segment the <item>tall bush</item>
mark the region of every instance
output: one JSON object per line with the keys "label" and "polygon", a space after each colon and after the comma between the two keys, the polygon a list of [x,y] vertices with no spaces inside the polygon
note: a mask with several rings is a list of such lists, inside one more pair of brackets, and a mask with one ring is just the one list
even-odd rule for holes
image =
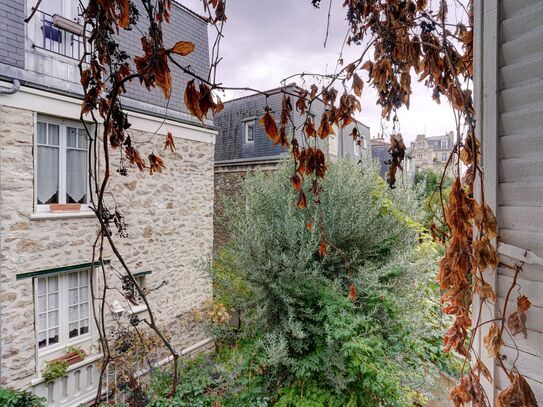
{"label": "tall bush", "polygon": [[[437,328],[424,321],[435,306],[431,302],[433,294],[427,287],[434,274],[435,252],[432,243],[426,241],[420,222],[422,216],[416,194],[408,189],[389,190],[374,167],[361,169],[347,160],[332,165],[324,182],[319,207],[309,201],[309,211],[297,209],[295,204],[297,197],[288,181],[288,163],[284,163],[277,172],[257,174],[246,179],[243,192],[246,199],[244,203],[232,203],[226,211],[231,241],[219,254],[215,262],[215,283],[218,300],[239,311],[243,322],[243,335],[257,338],[266,358],[265,367],[268,386],[281,389],[278,405],[286,406],[321,405],[412,405],[414,399],[425,393],[432,384],[429,345]],[[313,225],[321,216],[325,223],[328,255],[320,256],[319,249],[323,238]],[[311,187],[309,179],[302,188]]]}

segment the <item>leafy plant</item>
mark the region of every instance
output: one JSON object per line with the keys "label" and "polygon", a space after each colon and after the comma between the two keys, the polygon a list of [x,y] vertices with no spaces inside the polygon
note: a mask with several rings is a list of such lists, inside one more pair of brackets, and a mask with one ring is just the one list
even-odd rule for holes
{"label": "leafy plant", "polygon": [[45,365],[41,372],[43,380],[47,383],[52,382],[58,378],[67,376],[67,370],[69,366],[68,362],[64,360],[57,360],[59,359],[45,362]]}
{"label": "leafy plant", "polygon": [[0,406],[5,407],[45,407],[45,399],[36,396],[26,391],[22,391],[14,390],[6,388],[0,388]]}
{"label": "leafy plant", "polygon": [[[415,399],[423,398],[432,386],[431,372],[435,370],[436,355],[429,352],[429,342],[441,334],[440,328],[426,322],[436,304],[437,292],[426,287],[435,277],[434,266],[438,253],[421,222],[423,216],[416,193],[410,190],[389,190],[374,168],[361,170],[349,161],[342,161],[330,167],[319,196],[320,206],[308,201],[309,212],[297,210],[293,204],[299,197],[286,180],[289,168],[284,165],[276,172],[247,177],[244,188],[246,205],[231,204],[226,210],[232,240],[218,255],[214,264],[214,280],[216,299],[239,311],[244,326],[238,337],[254,338],[264,360],[267,387],[270,395],[277,396],[279,405],[411,405]],[[320,228],[311,227],[316,221],[307,215],[318,212],[326,221],[326,255]],[[310,188],[302,182],[301,189]]]}
{"label": "leafy plant", "polygon": [[81,348],[76,346],[70,346],[65,349],[65,354],[69,354],[73,353],[77,354],[80,358],[84,360],[85,359],[87,355],[85,351]]}

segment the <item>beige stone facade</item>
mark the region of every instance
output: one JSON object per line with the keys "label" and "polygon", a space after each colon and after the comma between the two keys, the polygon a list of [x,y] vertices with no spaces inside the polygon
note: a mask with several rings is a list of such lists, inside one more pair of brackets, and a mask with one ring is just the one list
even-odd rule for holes
{"label": "beige stone facade", "polygon": [[[155,136],[152,131],[161,121],[134,114],[133,128],[129,132],[144,158],[153,150],[165,159],[167,169],[161,174],[140,173],[136,168],[129,168],[128,176],[123,177],[115,172],[109,187],[128,226],[128,238],[114,237],[120,250],[134,273],[146,272],[145,285],[151,289],[165,283],[160,289],[151,292],[148,297],[160,325],[167,326],[174,336],[173,343],[179,351],[206,338],[208,334],[201,325],[181,323],[185,316],[211,298],[211,285],[207,268],[211,256],[213,237],[213,169],[214,133],[196,126],[169,123]],[[19,95],[0,98],[1,222],[1,354],[2,370],[1,384],[17,388],[29,388],[33,380],[39,379],[40,366],[47,357],[39,357],[36,335],[35,296],[34,278],[17,279],[21,274],[88,263],[92,260],[91,248],[98,229],[93,213],[50,214],[40,216],[35,209],[35,143],[37,118],[50,115],[53,111],[76,120],[79,101],[51,97],[51,103],[37,100],[38,94],[22,89]],[[163,151],[163,134],[170,129],[174,135],[177,152]],[[78,344],[92,354],[99,354],[95,330],[91,327],[91,340]],[[120,281],[114,276],[122,269],[111,253],[106,253],[112,264],[106,268],[116,286]],[[132,306],[118,295],[110,300],[117,299],[125,310]]]}
{"label": "beige stone facade", "polygon": [[449,132],[441,136],[427,137],[426,135],[422,134],[417,135],[415,141],[411,143],[408,153],[413,159],[416,171],[426,170],[441,173],[448,161],[453,149],[454,143],[454,132]]}

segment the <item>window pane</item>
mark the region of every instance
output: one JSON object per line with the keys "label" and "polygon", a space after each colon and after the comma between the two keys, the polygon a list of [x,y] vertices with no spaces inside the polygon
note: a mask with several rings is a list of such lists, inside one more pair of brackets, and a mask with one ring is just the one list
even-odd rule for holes
{"label": "window pane", "polygon": [[58,328],[55,328],[48,331],[49,333],[48,338],[49,336],[49,345],[54,344],[59,342],[59,337]]}
{"label": "window pane", "polygon": [[81,322],[80,334],[85,334],[89,332],[89,320],[87,319],[83,320]]}
{"label": "window pane", "polygon": [[47,332],[43,331],[45,332],[39,332],[38,335],[38,347],[41,348],[47,346]]}
{"label": "window pane", "polygon": [[82,303],[80,307],[80,316],[81,318],[85,318],[88,317],[89,308],[88,303]]}
{"label": "window pane", "polygon": [[49,327],[57,327],[58,325],[58,311],[52,311],[54,312],[49,312],[48,317],[48,319]]}
{"label": "window pane", "polygon": [[77,272],[73,272],[75,273],[70,273],[68,276],[69,287],[70,289],[74,288],[78,288],[78,276],[79,276]]}
{"label": "window pane", "polygon": [[87,133],[85,129],[79,129],[78,144],[78,148],[83,149],[87,149],[88,144],[88,140]]}
{"label": "window pane", "polygon": [[39,278],[38,281],[38,295],[44,295],[46,292],[46,278]]}
{"label": "window pane", "polygon": [[41,331],[46,330],[47,328],[47,321],[46,314],[44,313],[38,315],[38,330]]}
{"label": "window pane", "polygon": [[88,279],[89,279],[88,275],[88,271],[81,271],[80,274],[80,286],[83,287],[87,287],[88,285]]}
{"label": "window pane", "polygon": [[70,306],[69,309],[69,322],[73,322],[78,321],[79,317],[78,312],[78,306]]}
{"label": "window pane", "polygon": [[44,295],[38,297],[37,308],[38,313],[41,313],[46,311],[46,296]]}
{"label": "window pane", "polygon": [[53,293],[55,294],[49,294],[48,297],[48,310],[53,310],[58,308],[58,293]]}
{"label": "window pane", "polygon": [[46,124],[42,122],[38,122],[37,125],[37,143],[41,144],[45,144],[47,143],[46,132]]}
{"label": "window pane", "polygon": [[77,129],[72,127],[67,127],[67,134],[66,143],[67,147],[72,148],[77,148]]}
{"label": "window pane", "polygon": [[66,203],[79,203],[81,204],[86,203],[87,187],[87,155],[86,150],[78,150],[68,149],[66,152]]}
{"label": "window pane", "polygon": [[48,278],[48,285],[49,283],[48,290],[50,292],[57,292],[58,290],[58,276],[53,276]]}
{"label": "window pane", "polygon": [[69,292],[68,297],[69,301],[69,305],[76,305],[78,302],[78,289],[70,289]]}
{"label": "window pane", "polygon": [[46,204],[59,203],[58,197],[59,189],[59,151],[58,147],[54,147],[38,146],[37,169],[37,204]]}
{"label": "window pane", "polygon": [[88,288],[86,287],[80,289],[80,300],[81,302],[85,302],[88,301]]}
{"label": "window pane", "polygon": [[49,124],[48,127],[48,145],[54,146],[58,146],[59,144],[59,126],[55,124]]}
{"label": "window pane", "polygon": [[77,337],[78,335],[78,323],[76,322],[74,323],[70,323],[69,326],[69,338]]}

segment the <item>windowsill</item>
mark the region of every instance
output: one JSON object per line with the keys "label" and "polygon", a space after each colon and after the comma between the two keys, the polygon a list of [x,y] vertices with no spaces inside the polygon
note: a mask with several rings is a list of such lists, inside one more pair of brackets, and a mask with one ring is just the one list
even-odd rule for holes
{"label": "windowsill", "polygon": [[79,218],[88,218],[95,217],[95,213],[90,210],[82,210],[84,211],[70,212],[36,212],[30,215],[30,220],[39,220],[56,219]]}
{"label": "windowsill", "polygon": [[93,339],[91,334],[86,334],[72,341],[63,344],[53,345],[46,348],[42,348],[42,350],[38,350],[38,354],[39,358],[45,358],[49,355],[56,353],[64,349],[82,344],[82,343],[89,342]]}
{"label": "windowsill", "polygon": [[[67,372],[68,373],[72,371],[80,368],[87,365],[94,363],[102,358],[103,356],[102,354],[99,354],[95,355],[90,355],[80,362],[72,365],[68,367]],[[35,386],[40,384],[44,382],[44,380],[41,376],[41,373],[37,373],[39,374],[39,376],[31,380],[31,386]]]}

